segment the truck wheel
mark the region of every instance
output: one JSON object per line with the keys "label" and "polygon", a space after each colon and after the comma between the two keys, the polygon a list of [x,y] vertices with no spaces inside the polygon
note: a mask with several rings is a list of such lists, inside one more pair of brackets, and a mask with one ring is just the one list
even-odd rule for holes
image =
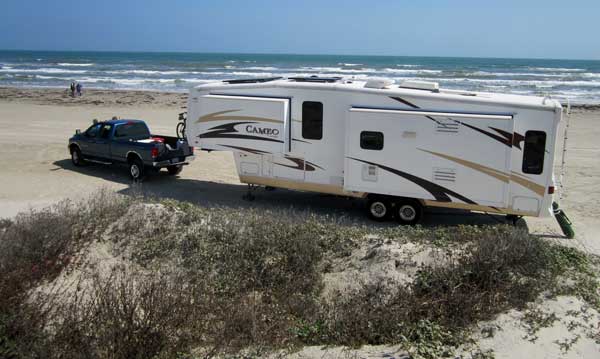
{"label": "truck wheel", "polygon": [[181,165],[177,165],[173,166],[168,166],[167,168],[169,175],[173,176],[177,175],[182,172],[183,168],[183,166]]}
{"label": "truck wheel", "polygon": [[76,166],[81,166],[85,163],[80,150],[76,147],[73,147],[71,150],[71,157],[72,163]]}
{"label": "truck wheel", "polygon": [[129,162],[129,170],[132,180],[136,181],[140,181],[143,179],[145,171],[144,172],[144,167],[143,162],[138,158],[136,158]]}
{"label": "truck wheel", "polygon": [[419,201],[413,200],[401,200],[395,203],[395,217],[398,223],[402,225],[414,225],[418,223],[421,219],[423,214],[423,207]]}
{"label": "truck wheel", "polygon": [[382,197],[373,197],[368,200],[367,205],[368,216],[373,220],[381,222],[388,220],[391,216],[391,209],[392,209],[390,201]]}

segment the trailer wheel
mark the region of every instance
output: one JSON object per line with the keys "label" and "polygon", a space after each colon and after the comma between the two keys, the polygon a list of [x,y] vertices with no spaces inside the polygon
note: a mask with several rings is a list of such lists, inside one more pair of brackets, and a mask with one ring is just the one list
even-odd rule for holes
{"label": "trailer wheel", "polygon": [[172,166],[168,166],[167,169],[169,175],[173,176],[177,175],[182,172],[183,168],[183,166],[181,165],[176,165]]}
{"label": "trailer wheel", "polygon": [[418,223],[421,219],[423,214],[423,207],[419,201],[413,200],[401,200],[395,203],[395,217],[398,223],[402,225],[414,225]]}
{"label": "trailer wheel", "polygon": [[381,222],[388,220],[391,216],[391,212],[392,208],[390,201],[382,197],[373,197],[368,200],[367,205],[368,216],[373,220]]}
{"label": "trailer wheel", "polygon": [[138,158],[133,158],[129,163],[129,169],[130,175],[133,181],[141,181],[144,177],[144,172],[145,174],[143,162]]}

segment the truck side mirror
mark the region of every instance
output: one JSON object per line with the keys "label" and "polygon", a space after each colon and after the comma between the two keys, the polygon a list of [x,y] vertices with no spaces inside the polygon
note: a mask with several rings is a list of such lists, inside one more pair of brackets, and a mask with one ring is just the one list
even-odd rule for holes
{"label": "truck side mirror", "polygon": [[80,135],[81,134],[81,130],[80,129],[76,129],[75,132],[76,135]]}

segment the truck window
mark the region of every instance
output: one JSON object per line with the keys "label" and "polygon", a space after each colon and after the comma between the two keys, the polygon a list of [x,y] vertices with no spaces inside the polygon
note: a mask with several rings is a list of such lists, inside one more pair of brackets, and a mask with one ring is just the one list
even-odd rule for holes
{"label": "truck window", "polygon": [[525,141],[523,153],[523,162],[522,169],[523,173],[532,174],[541,174],[543,171],[546,146],[546,133],[542,131],[527,131],[525,135]]}
{"label": "truck window", "polygon": [[382,132],[362,131],[360,135],[360,148],[368,150],[382,150],[384,146],[384,136]]}
{"label": "truck window", "polygon": [[138,122],[130,122],[132,123],[127,123],[117,126],[115,132],[115,137],[123,139],[142,139],[150,137],[150,133],[146,125],[142,123]]}
{"label": "truck window", "polygon": [[101,124],[95,124],[91,126],[85,131],[85,136],[88,137],[93,138],[97,137]]}
{"label": "truck window", "polygon": [[312,102],[308,101],[303,103],[302,108],[302,138],[308,139],[321,140],[323,131],[323,104],[320,102]]}
{"label": "truck window", "polygon": [[100,138],[107,139],[109,138],[112,128],[112,125],[108,124],[104,125],[103,125],[100,131]]}

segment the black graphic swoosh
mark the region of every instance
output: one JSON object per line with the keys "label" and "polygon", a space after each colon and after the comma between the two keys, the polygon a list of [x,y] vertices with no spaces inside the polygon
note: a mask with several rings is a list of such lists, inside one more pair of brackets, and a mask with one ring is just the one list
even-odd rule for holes
{"label": "black graphic swoosh", "polygon": [[323,169],[323,168],[311,162],[303,160],[303,159],[293,157],[285,156],[286,159],[291,161],[294,162],[295,166],[278,163],[273,163],[284,167],[285,167],[293,169],[304,170],[310,172],[312,172],[316,170],[316,168]]}
{"label": "black graphic swoosh", "polygon": [[406,179],[414,183],[423,188],[433,196],[437,201],[444,202],[453,202],[449,195],[469,204],[477,204],[477,203],[451,190],[416,176],[379,164],[350,157],[349,158],[364,163],[376,166],[386,171],[390,172]]}

